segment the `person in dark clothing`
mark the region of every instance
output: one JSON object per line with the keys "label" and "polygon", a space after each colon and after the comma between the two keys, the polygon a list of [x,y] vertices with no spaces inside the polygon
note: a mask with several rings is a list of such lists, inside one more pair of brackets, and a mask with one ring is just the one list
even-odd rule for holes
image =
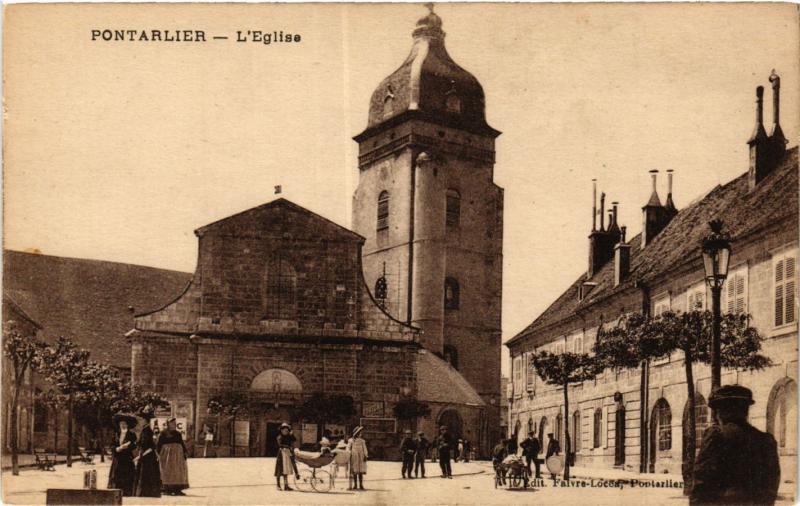
{"label": "person in dark clothing", "polygon": [[725,504],[771,505],[775,502],[780,481],[780,467],[776,441],[772,435],[758,430],[747,422],[749,406],[753,404],[752,391],[739,385],[724,385],[710,394],[708,405],[714,410],[717,423],[707,430],[694,464],[693,484],[690,494],[691,506]]}
{"label": "person in dark clothing", "polygon": [[430,444],[422,431],[421,430],[417,435],[416,443],[414,477],[419,477],[420,469],[422,478],[425,478],[425,461]]}
{"label": "person in dark clothing", "polygon": [[184,496],[183,490],[189,488],[187,458],[188,453],[181,432],[177,430],[177,420],[173,417],[167,421],[167,429],[160,432],[156,446],[159,457],[162,485],[162,492],[172,495]]}
{"label": "person in dark clothing", "polygon": [[508,454],[509,440],[501,440],[494,448],[492,451],[492,463],[496,474],[499,474],[500,478],[502,484],[505,485],[505,473],[500,470],[500,465],[507,456]]}
{"label": "person in dark clothing", "polygon": [[[545,461],[554,455],[560,455],[561,449],[559,441],[553,437],[553,433],[548,433],[549,440],[545,458]],[[556,479],[556,475],[551,472],[551,477],[554,481]]]}
{"label": "person in dark clothing", "polygon": [[520,445],[523,451],[523,456],[525,457],[529,474],[531,473],[531,463],[533,462],[535,466],[535,478],[540,478],[540,463],[538,459],[538,455],[541,451],[541,446],[537,437],[535,437],[534,432],[529,432],[527,437]]}
{"label": "person in dark clothing", "polygon": [[413,478],[412,471],[414,464],[414,458],[416,451],[416,442],[412,437],[412,432],[409,430],[405,430],[403,438],[401,442],[400,449],[402,460],[402,475],[403,479],[408,478]]}
{"label": "person in dark clothing", "polygon": [[472,449],[470,441],[466,439],[464,439],[464,460],[465,462],[469,462],[471,457],[471,453]]}
{"label": "person in dark clothing", "polygon": [[153,431],[149,423],[153,416],[153,410],[145,410],[138,415],[145,420],[146,424],[140,433],[138,461],[136,467],[136,476],[134,488],[134,495],[142,497],[161,497],[161,485],[160,467],[156,450],[156,445]]}
{"label": "person in dark clothing", "polygon": [[276,479],[278,490],[281,490],[280,483],[281,476],[283,478],[284,486],[283,490],[293,490],[288,484],[288,475],[291,473],[298,475],[294,454],[294,446],[296,442],[296,438],[291,432],[291,426],[287,423],[283,423],[280,428],[279,434],[276,439],[279,450],[276,460],[274,475]]}
{"label": "person in dark clothing", "polygon": [[436,440],[436,445],[438,453],[439,463],[442,474],[442,478],[448,478],[452,479],[451,454],[454,448],[454,444],[452,436],[449,434],[446,426],[440,426],[439,435]]}
{"label": "person in dark clothing", "polygon": [[109,474],[108,489],[121,489],[123,496],[132,496],[134,491],[135,471],[133,452],[137,445],[137,438],[133,430],[137,424],[136,418],[132,415],[118,414],[113,417],[113,422],[117,427],[116,436],[112,445],[112,462]]}

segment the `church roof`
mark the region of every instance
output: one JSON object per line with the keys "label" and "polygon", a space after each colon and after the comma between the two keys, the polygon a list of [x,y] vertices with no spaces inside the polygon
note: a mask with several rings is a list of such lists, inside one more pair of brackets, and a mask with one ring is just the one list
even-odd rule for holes
{"label": "church roof", "polygon": [[410,54],[400,67],[382,81],[371,96],[367,129],[355,138],[360,140],[388,125],[412,118],[418,118],[482,134],[496,136],[500,134],[485,122],[485,98],[483,88],[475,77],[455,63],[447,52],[444,42],[445,33],[441,30],[442,22],[438,15],[432,12],[419,20],[413,34],[413,44]]}
{"label": "church roof", "polygon": [[429,351],[423,349],[417,353],[417,367],[418,389],[417,398],[421,401],[485,406],[484,401],[477,392],[461,374],[449,364]]}
{"label": "church roof", "polygon": [[47,342],[62,336],[72,339],[81,347],[90,351],[93,360],[124,368],[130,368],[130,345],[123,336],[133,325],[133,312],[159,306],[165,294],[179,293],[192,277],[187,273],[114,262],[70,258],[3,250],[3,295],[43,328],[39,335]]}
{"label": "church roof", "polygon": [[[584,273],[538,317],[529,325],[505,344],[511,346],[523,339],[564,321],[600,302],[641,283],[648,284],[686,264],[702,271],[700,241],[710,232],[706,224],[712,219],[722,217],[735,251],[737,242],[751,241],[765,228],[791,220],[789,226],[795,231],[798,227],[798,147],[786,151],[783,159],[769,175],[750,192],[746,173],[727,183],[713,188],[708,194],[678,212],[666,227],[643,250],[640,246],[641,233],[631,240],[630,275],[618,286],[614,287],[614,261],[609,261],[590,279]],[[577,293],[583,282],[593,282],[597,285],[580,301]]]}

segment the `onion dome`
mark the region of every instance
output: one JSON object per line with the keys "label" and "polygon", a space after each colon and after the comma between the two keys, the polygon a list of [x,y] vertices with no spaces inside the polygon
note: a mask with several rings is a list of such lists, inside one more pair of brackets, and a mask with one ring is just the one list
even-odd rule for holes
{"label": "onion dome", "polygon": [[410,54],[400,67],[381,82],[371,96],[367,130],[355,138],[364,138],[380,127],[398,123],[406,119],[418,118],[449,126],[495,137],[500,134],[486,123],[484,91],[477,79],[454,62],[445,49],[441,18],[433,12],[433,6],[429,4],[430,13],[419,19],[413,33],[413,43]]}

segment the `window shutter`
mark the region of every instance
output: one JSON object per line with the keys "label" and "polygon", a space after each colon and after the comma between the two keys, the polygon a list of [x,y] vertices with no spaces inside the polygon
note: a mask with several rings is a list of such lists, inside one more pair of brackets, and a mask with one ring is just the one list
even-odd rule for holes
{"label": "window shutter", "polygon": [[735,279],[736,278],[732,277],[727,280],[726,300],[727,304],[727,313],[733,313],[735,309],[735,305],[736,297],[735,293],[736,291],[736,286]]}
{"label": "window shutter", "polygon": [[746,280],[745,273],[738,273],[735,278],[735,289],[736,293],[735,312],[738,313],[744,313],[746,310],[745,302],[746,300],[745,292],[746,294]]}
{"label": "window shutter", "polygon": [[793,323],[795,320],[795,257],[787,257],[785,260],[785,268],[784,277],[785,281],[784,288],[784,299],[785,313],[784,324]]}

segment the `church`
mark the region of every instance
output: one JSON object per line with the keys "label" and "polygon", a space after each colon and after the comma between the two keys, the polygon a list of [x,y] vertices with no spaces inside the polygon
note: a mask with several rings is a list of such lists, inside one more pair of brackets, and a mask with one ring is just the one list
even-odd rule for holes
{"label": "church", "polygon": [[[397,458],[401,430],[412,427],[434,437],[439,425],[447,425],[455,437],[468,439],[478,455],[487,455],[500,436],[500,390],[503,190],[493,182],[494,142],[499,133],[486,123],[484,90],[475,78],[452,60],[445,49],[441,18],[432,12],[417,22],[410,54],[400,67],[378,85],[370,100],[367,128],[357,136],[359,180],[353,199],[352,231],[282,198],[196,229],[199,244],[197,270],[181,294],[165,293],[161,308],[137,314],[130,333],[132,381],[164,394],[189,436],[201,440],[206,429],[213,430],[217,455],[267,456],[276,454],[275,439],[281,422],[290,422],[301,445],[314,445],[326,430],[335,436],[348,433],[357,425],[364,426],[371,457]],[[351,413],[331,424],[312,418],[304,407],[316,395],[353,406]],[[236,415],[213,409],[223,399],[237,399]],[[427,406],[411,415],[402,406]]]}

